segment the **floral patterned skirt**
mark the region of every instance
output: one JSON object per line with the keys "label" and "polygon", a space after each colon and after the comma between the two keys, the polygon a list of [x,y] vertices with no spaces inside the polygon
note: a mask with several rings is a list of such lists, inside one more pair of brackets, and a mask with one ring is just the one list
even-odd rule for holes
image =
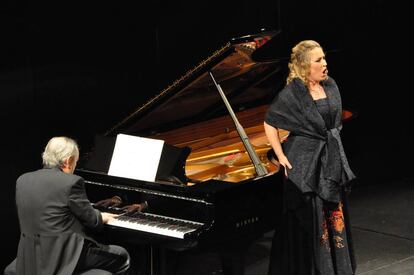
{"label": "floral patterned skirt", "polygon": [[343,194],[341,203],[333,203],[324,201],[316,195],[312,193],[304,194],[290,181],[284,182],[284,209],[280,223],[280,225],[276,230],[273,238],[269,269],[269,275],[350,275],[355,274],[355,268],[356,268],[352,243],[346,195]]}

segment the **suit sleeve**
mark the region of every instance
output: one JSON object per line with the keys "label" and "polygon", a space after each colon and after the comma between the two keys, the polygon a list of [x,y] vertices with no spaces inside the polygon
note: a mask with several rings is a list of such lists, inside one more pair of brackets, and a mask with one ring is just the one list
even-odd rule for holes
{"label": "suit sleeve", "polygon": [[69,198],[69,207],[75,217],[79,219],[82,224],[86,227],[94,229],[95,228],[101,228],[103,224],[102,217],[100,211],[94,208],[87,197],[83,179],[81,178],[72,186]]}

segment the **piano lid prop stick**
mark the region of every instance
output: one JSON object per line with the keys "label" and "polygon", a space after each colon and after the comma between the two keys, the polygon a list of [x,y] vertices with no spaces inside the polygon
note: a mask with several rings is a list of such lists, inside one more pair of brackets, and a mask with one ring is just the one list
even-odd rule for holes
{"label": "piano lid prop stick", "polygon": [[249,155],[255,168],[256,172],[258,176],[263,176],[267,174],[267,171],[263,164],[261,163],[259,158],[256,153],[251,144],[248,137],[243,128],[239,122],[221,87],[216,81],[211,71],[209,71],[209,74],[213,81],[222,98],[223,101],[235,125],[236,129],[240,136],[245,148]]}

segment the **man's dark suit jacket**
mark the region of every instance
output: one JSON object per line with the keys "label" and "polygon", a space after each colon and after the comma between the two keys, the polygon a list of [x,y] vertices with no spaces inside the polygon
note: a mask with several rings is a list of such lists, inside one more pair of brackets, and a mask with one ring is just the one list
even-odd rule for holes
{"label": "man's dark suit jacket", "polygon": [[18,178],[16,188],[16,202],[21,234],[17,254],[17,275],[65,275],[73,273],[82,250],[85,237],[94,240],[86,235],[86,228],[100,228],[102,224],[102,218],[99,211],[93,208],[86,195],[83,179],[77,175],[64,173],[59,168],[46,168],[24,174]]}

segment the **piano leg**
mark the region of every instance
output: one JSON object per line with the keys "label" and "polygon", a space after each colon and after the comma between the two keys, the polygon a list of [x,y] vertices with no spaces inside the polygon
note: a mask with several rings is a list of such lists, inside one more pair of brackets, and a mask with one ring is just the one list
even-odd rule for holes
{"label": "piano leg", "polygon": [[170,247],[166,247],[152,244],[130,244],[124,245],[131,254],[131,270],[130,274],[139,275],[191,275],[195,274],[202,275],[206,275],[208,270],[216,272],[223,275],[245,275],[246,254],[254,240],[234,240],[218,246],[210,247],[206,249],[184,250],[177,250]]}
{"label": "piano leg", "polygon": [[180,252],[173,251],[156,245],[150,244],[139,244],[123,243],[122,245],[127,249],[130,254],[131,258],[131,267],[128,274],[139,275],[180,275],[177,271],[179,259]]}
{"label": "piano leg", "polygon": [[146,275],[178,275],[177,270],[179,259],[179,252],[174,251],[161,247],[149,244],[136,248],[139,250],[136,256],[133,260],[138,268],[134,270],[131,274]]}
{"label": "piano leg", "polygon": [[160,248],[159,251],[159,263],[160,275],[178,275],[178,271],[179,257],[180,253],[175,251],[170,250],[165,248]]}
{"label": "piano leg", "polygon": [[179,251],[161,247],[153,247],[152,253],[152,262],[153,272],[149,275],[185,275],[194,274],[205,275],[207,270],[216,268],[215,270],[219,272],[223,275],[245,275],[246,254],[253,242],[240,241],[240,242],[229,244],[205,251],[201,250]]}
{"label": "piano leg", "polygon": [[151,258],[151,271],[150,275],[170,275],[175,274],[175,265],[176,261],[174,256],[176,255],[168,252],[165,248],[155,246],[151,246],[150,248]]}
{"label": "piano leg", "polygon": [[222,266],[222,270],[224,275],[241,275],[245,274],[245,251],[239,250],[228,250],[230,251],[225,251],[221,253],[220,258]]}
{"label": "piano leg", "polygon": [[130,254],[131,258],[131,266],[128,274],[139,275],[151,275],[153,274],[152,269],[152,263],[150,246],[145,244],[140,245],[132,244],[123,244],[123,246],[127,249]]}
{"label": "piano leg", "polygon": [[222,267],[222,271],[224,275],[245,275],[246,255],[254,240],[253,239],[246,240],[234,241],[222,247],[218,250]]}

